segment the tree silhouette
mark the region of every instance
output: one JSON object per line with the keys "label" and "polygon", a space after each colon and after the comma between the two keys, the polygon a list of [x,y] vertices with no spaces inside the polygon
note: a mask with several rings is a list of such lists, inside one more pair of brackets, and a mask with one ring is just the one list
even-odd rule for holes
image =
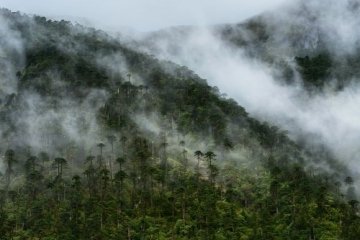
{"label": "tree silhouette", "polygon": [[196,150],[198,151],[195,151],[194,155],[197,159],[197,171],[199,171],[200,167],[200,163],[201,159],[204,155],[200,150]]}
{"label": "tree silhouette", "polygon": [[42,164],[43,169],[45,170],[46,168],[46,163],[50,161],[50,159],[49,154],[43,151],[41,152],[40,152],[38,157]]}
{"label": "tree silhouette", "polygon": [[181,141],[179,142],[181,143],[179,143],[182,148],[183,148],[182,151],[182,163],[185,170],[186,172],[188,163],[187,155],[187,151],[185,147],[185,141],[183,140]]}
{"label": "tree silhouette", "polygon": [[121,145],[122,143],[122,148],[123,158],[126,159],[126,144],[128,140],[129,139],[125,136],[122,136],[120,139]]}
{"label": "tree silhouette", "polygon": [[88,156],[86,159],[86,163],[91,163],[88,165],[93,166],[94,166],[93,161],[95,160],[95,156]]}
{"label": "tree silhouette", "polygon": [[57,168],[57,177],[61,179],[63,174],[63,170],[64,166],[68,163],[67,162],[64,158],[58,157],[59,158],[55,158],[54,162]]}
{"label": "tree silhouette", "polygon": [[211,151],[207,151],[204,156],[208,163],[209,174],[210,182],[213,183],[214,183],[215,177],[217,176],[218,172],[218,168],[214,165],[211,163],[215,160],[216,154]]}
{"label": "tree silhouette", "polygon": [[103,149],[105,146],[105,144],[103,143],[99,143],[98,142],[97,147],[99,147],[100,154],[99,157],[99,167],[102,167],[103,165]]}
{"label": "tree silhouette", "polygon": [[167,183],[168,177],[168,170],[169,166],[168,165],[167,148],[169,144],[167,143],[166,134],[164,133],[160,134],[162,135],[161,139],[160,148],[162,150],[161,155],[161,167],[163,171],[163,182],[166,183]]}
{"label": "tree silhouette", "polygon": [[24,166],[27,173],[34,172],[37,164],[38,158],[35,156],[30,156],[26,161]]}
{"label": "tree silhouette", "polygon": [[110,135],[107,137],[109,144],[110,142],[111,148],[111,155],[109,160],[110,176],[111,180],[113,177],[113,165],[114,149],[114,143],[116,140],[117,139],[116,136],[112,135]]}
{"label": "tree silhouette", "polygon": [[216,155],[215,154],[215,153],[211,151],[207,151],[209,152],[206,152],[204,156],[205,156],[205,158],[207,161],[210,167],[211,165],[212,167],[212,161],[215,160]]}
{"label": "tree silhouette", "polygon": [[14,150],[10,149],[8,149],[5,153],[4,163],[6,167],[5,173],[5,177],[6,181],[5,180],[6,197],[8,193],[11,180],[11,177],[14,173],[14,165],[18,162],[16,158],[15,159],[15,154]]}

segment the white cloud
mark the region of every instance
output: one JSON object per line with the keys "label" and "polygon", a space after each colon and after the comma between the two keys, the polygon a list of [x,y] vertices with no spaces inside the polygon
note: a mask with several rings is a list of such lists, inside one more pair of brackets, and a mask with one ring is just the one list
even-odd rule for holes
{"label": "white cloud", "polygon": [[259,0],[255,1],[241,0],[169,0],[50,0],[0,0],[0,6],[16,11],[21,11],[27,13],[43,15],[56,18],[65,18],[75,20],[84,23],[90,23],[96,27],[116,31],[125,27],[141,31],[149,31],[171,26],[180,25],[195,25],[212,24],[232,22],[238,22],[267,10],[274,8],[286,0]]}
{"label": "white cloud", "polygon": [[[293,138],[307,136],[309,143],[322,143],[344,164],[355,174],[360,174],[359,160],[360,124],[360,88],[359,84],[349,86],[340,92],[310,96],[299,86],[281,84],[273,78],[273,70],[266,65],[248,58],[241,49],[235,49],[219,39],[206,29],[199,29],[182,38],[177,42],[171,41],[156,41],[157,56],[164,59],[170,59],[193,70],[203,78],[207,79],[211,85],[219,86],[220,90],[236,100],[249,111],[251,115],[263,120],[269,121],[289,131]],[[325,159],[322,168],[328,170]],[[175,45],[176,51],[175,55],[172,50]]]}

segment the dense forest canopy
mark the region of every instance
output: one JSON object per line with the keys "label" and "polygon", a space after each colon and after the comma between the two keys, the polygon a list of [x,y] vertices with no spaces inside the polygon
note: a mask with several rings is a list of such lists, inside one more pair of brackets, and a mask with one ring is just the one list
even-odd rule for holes
{"label": "dense forest canopy", "polygon": [[[187,67],[158,59],[151,55],[138,51],[101,31],[62,21],[54,21],[38,16],[32,17],[2,9],[0,13],[0,81],[0,123],[1,145],[0,239],[223,239],[328,239],[357,239],[360,233],[356,187],[349,170],[343,165],[325,148],[309,149],[303,144],[290,139],[285,131],[266,122],[260,121],[251,116],[234,100],[226,97]],[[323,86],[322,80],[332,73],[334,63],[326,53],[312,56],[297,56],[296,61],[305,80],[316,87]],[[253,23],[248,26],[259,33],[259,39],[265,41],[269,38],[261,27]]]}

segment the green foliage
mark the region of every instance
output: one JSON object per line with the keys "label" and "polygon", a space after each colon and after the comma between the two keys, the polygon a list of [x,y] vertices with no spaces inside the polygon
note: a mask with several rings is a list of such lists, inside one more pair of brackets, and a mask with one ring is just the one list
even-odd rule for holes
{"label": "green foliage", "polygon": [[332,61],[329,55],[327,54],[321,54],[319,55],[311,58],[307,56],[305,57],[296,57],[295,59],[300,69],[300,72],[305,85],[309,87],[314,87],[319,88],[323,87],[326,83],[327,78],[329,77],[330,71],[332,65]]}
{"label": "green foliage", "polygon": [[[41,17],[31,19],[38,34],[29,33],[29,17],[4,12],[26,39],[26,63],[18,74],[20,82],[18,94],[12,96],[7,108],[0,110],[5,124],[9,124],[8,135],[21,133],[21,129],[9,121],[11,115],[27,107],[17,103],[29,92],[35,92],[49,100],[54,108],[66,97],[82,102],[92,90],[102,90],[108,94],[107,100],[96,114],[96,118],[108,143],[92,142],[99,150],[97,156],[70,155],[73,144],[69,143],[56,151],[47,153],[46,145],[36,157],[25,145],[5,151],[4,165],[5,169],[1,182],[0,203],[0,239],[185,239],[240,239],[244,240],[273,239],[334,239],[355,240],[359,234],[358,204],[355,199],[353,181],[350,176],[344,180],[349,199],[348,204],[336,189],[333,179],[328,176],[313,176],[305,172],[303,163],[305,152],[277,128],[249,117],[245,110],[233,100],[223,97],[215,87],[210,87],[206,82],[187,68],[160,61],[148,55],[134,51],[96,30],[77,28],[66,22],[53,22]],[[309,84],[319,86],[326,75],[331,62],[325,55],[312,58],[297,59]],[[126,60],[129,72],[110,73],[95,61],[96,57],[115,54],[120,55]],[[183,135],[190,135],[212,147],[187,154],[187,145],[183,139],[174,145],[167,137],[178,138]],[[159,116],[160,132],[150,132],[139,127],[134,116],[140,115],[149,116],[154,113]],[[254,23],[247,26],[265,41],[269,38],[263,26]],[[241,162],[244,148],[249,152],[249,165],[233,164],[231,160]],[[55,42],[59,37],[63,40],[60,45]],[[311,160],[313,156],[309,152],[307,157]]]}

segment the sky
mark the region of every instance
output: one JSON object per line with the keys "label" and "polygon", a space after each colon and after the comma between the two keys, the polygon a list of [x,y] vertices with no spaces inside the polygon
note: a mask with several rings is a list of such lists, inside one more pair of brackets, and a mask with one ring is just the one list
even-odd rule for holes
{"label": "sky", "polygon": [[265,11],[274,9],[286,0],[30,0],[0,0],[0,7],[4,7],[14,11],[19,11],[30,14],[35,14],[53,18],[71,20],[83,24],[88,25],[110,31],[120,31],[126,29],[141,32],[153,31],[172,26],[187,25],[203,25],[238,22]]}

